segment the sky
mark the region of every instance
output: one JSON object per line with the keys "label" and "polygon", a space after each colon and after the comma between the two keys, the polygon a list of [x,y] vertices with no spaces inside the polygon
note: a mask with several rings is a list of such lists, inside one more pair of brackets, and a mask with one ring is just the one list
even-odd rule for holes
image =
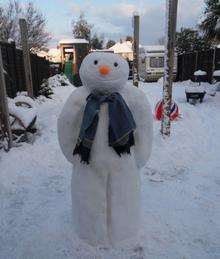
{"label": "sky", "polygon": [[[56,47],[60,39],[68,38],[72,37],[71,30],[71,21],[78,19],[80,12],[84,12],[85,15],[88,22],[94,25],[93,31],[104,36],[105,40],[112,39],[118,41],[128,35],[132,35],[132,16],[134,12],[138,12],[140,15],[140,44],[145,45],[156,44],[159,38],[163,37],[165,25],[165,0],[131,0],[127,1],[107,0],[87,0],[83,1],[77,0],[33,0],[36,7],[43,13],[47,20],[47,29],[51,35],[52,38],[49,44],[49,47]],[[195,27],[202,18],[202,14],[204,9],[204,0],[179,0],[178,7],[177,29],[184,27]],[[23,0],[19,0],[23,5],[27,2]],[[0,0],[3,4],[8,2],[6,0]]]}

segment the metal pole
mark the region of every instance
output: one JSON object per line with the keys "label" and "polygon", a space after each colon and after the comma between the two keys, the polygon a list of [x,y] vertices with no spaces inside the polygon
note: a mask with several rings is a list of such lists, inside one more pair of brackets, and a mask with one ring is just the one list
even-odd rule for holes
{"label": "metal pole", "polygon": [[24,65],[25,73],[26,84],[28,95],[28,96],[32,98],[34,97],[33,92],[32,72],[31,70],[30,51],[28,41],[28,35],[27,24],[25,19],[19,19],[19,23],[21,35],[21,39],[23,54]]}
{"label": "metal pole", "polygon": [[166,35],[165,52],[164,73],[163,94],[163,116],[161,124],[161,131],[162,135],[170,136],[170,114],[171,106],[172,94],[173,72],[174,59],[175,45],[176,26],[177,14],[177,8],[178,0],[166,0],[166,6],[167,4],[166,13]]}
{"label": "metal pole", "polygon": [[8,143],[8,148],[9,150],[12,146],[12,134],[10,126],[9,115],[8,103],[6,90],[6,86],[5,81],[3,63],[2,58],[1,47],[0,50],[0,114],[1,118],[2,130],[5,132],[3,133],[7,133]]}
{"label": "metal pole", "polygon": [[134,14],[133,20],[134,24],[133,23],[134,27],[133,46],[133,85],[137,87],[138,87],[139,75],[138,67],[139,59],[139,26],[140,18],[138,14]]}

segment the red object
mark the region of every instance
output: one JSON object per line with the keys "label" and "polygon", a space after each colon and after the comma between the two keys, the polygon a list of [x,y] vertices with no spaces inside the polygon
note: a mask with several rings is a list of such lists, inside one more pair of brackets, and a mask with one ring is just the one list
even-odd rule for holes
{"label": "red object", "polygon": [[[155,118],[158,120],[162,120],[163,106],[163,101],[161,100],[156,104],[155,109]],[[170,117],[171,121],[172,121],[178,118],[179,114],[179,110],[177,104],[173,101],[172,100],[171,106],[171,110]]]}

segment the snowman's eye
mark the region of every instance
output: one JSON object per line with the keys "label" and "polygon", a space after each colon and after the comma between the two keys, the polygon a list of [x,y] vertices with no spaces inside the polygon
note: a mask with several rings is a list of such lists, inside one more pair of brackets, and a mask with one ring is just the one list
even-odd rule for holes
{"label": "snowman's eye", "polygon": [[98,64],[98,60],[95,60],[94,63],[96,66]]}
{"label": "snowman's eye", "polygon": [[117,67],[118,65],[117,61],[116,63],[115,61],[114,66]]}

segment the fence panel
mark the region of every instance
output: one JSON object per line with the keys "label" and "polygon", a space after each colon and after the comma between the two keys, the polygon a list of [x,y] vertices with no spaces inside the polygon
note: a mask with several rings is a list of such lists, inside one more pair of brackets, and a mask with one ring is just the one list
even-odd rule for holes
{"label": "fence panel", "polygon": [[195,81],[194,72],[198,70],[202,70],[207,72],[207,81],[211,83],[212,81],[212,77],[213,69],[218,70],[216,69],[220,69],[220,49],[217,48],[214,56],[214,49],[209,49],[211,50],[197,52],[189,53],[178,55],[178,65],[177,80],[179,81],[190,80]]}
{"label": "fence panel", "polygon": [[214,50],[208,50],[210,51],[205,51],[199,52],[198,57],[198,61],[197,70],[202,70],[207,72],[207,81],[210,82],[212,81],[213,62],[213,57],[214,59],[213,53],[214,55]]}
{"label": "fence panel", "polygon": [[215,64],[215,70],[220,70],[220,48],[218,48],[216,49]]}
{"label": "fence panel", "polygon": [[[8,96],[12,98],[15,97],[18,91],[26,91],[26,85],[24,69],[23,57],[22,50],[16,49],[15,44],[11,44],[4,42],[0,42],[0,46],[2,51],[3,60],[3,64],[5,69],[7,73],[6,78],[6,84],[7,92]],[[31,54],[31,65],[33,80],[34,96],[39,96],[39,88],[43,80],[50,76],[50,63],[46,59],[36,56],[38,55]]]}

